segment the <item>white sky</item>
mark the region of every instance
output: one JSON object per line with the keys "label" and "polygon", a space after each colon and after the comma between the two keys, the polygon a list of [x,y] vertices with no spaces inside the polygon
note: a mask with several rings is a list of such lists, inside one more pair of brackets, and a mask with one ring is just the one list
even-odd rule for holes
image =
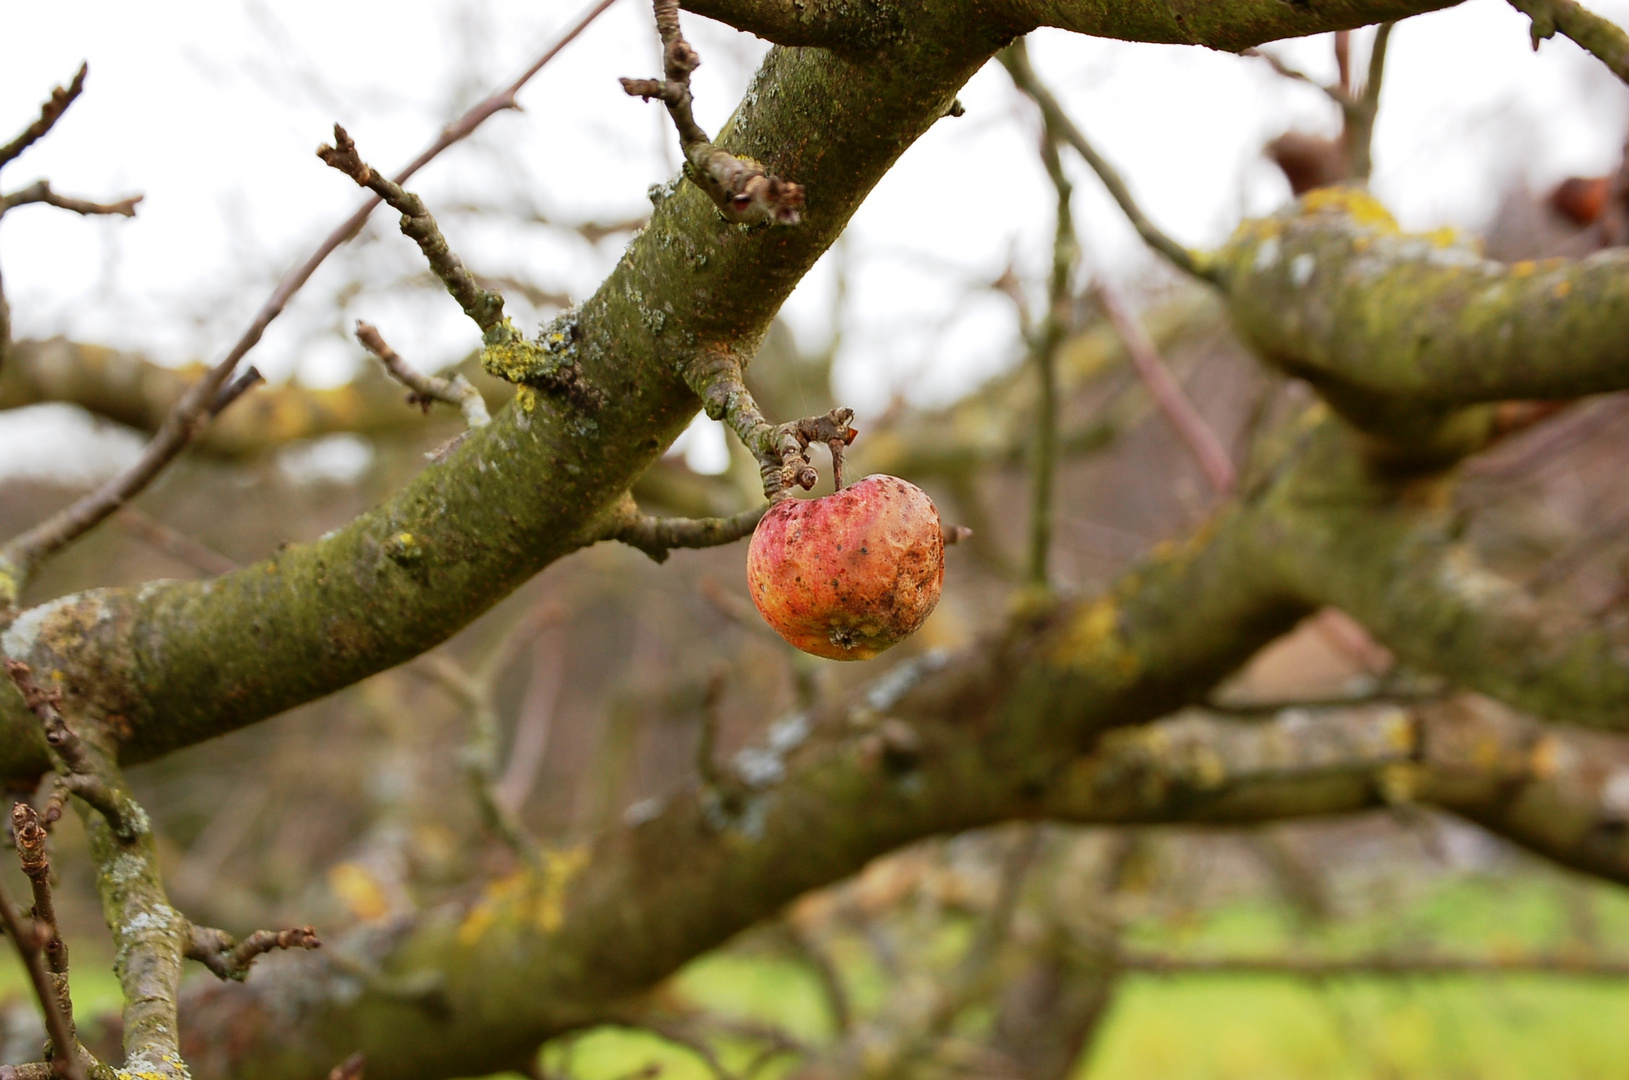
{"label": "white sky", "polygon": [[[11,212],[0,227],[0,259],[18,337],[61,335],[139,349],[166,364],[220,355],[279,276],[357,202],[356,189],[312,154],[337,118],[373,163],[392,168],[418,151],[442,122],[517,72],[582,5],[558,1],[180,0],[162,4],[83,0],[70,6],[10,4],[0,45],[0,140],[30,121],[47,91],[89,59],[88,89],[52,134],[4,172],[6,191],[46,175],[61,192],[96,198],[145,192],[137,219],[90,220],[36,206]],[[1051,196],[1033,151],[1034,118],[995,64],[964,88],[965,117],[941,122],[909,152],[858,213],[841,247],[851,273],[837,381],[846,402],[878,410],[897,392],[921,402],[950,399],[1017,358],[1011,305],[981,288],[1011,259],[1037,279],[1050,243]],[[1407,21],[1394,33],[1377,139],[1374,189],[1409,226],[1480,226],[1512,175],[1539,187],[1569,174],[1601,174],[1617,164],[1629,118],[1629,91],[1563,38],[1530,50],[1526,20],[1501,0],[1471,0],[1461,7]],[[1031,42],[1034,61],[1084,129],[1122,170],[1148,214],[1188,244],[1215,244],[1245,215],[1271,210],[1288,190],[1259,149],[1289,126],[1333,132],[1334,109],[1316,90],[1278,78],[1262,62],[1193,48],[1126,44],[1043,31]],[[412,184],[436,210],[462,198],[520,195],[561,221],[625,218],[646,211],[645,188],[673,172],[677,148],[662,109],[622,95],[617,76],[655,74],[658,53],[646,3],[622,0],[522,92],[526,112],[495,117],[474,141],[445,154]],[[376,215],[373,240],[317,276],[252,357],[266,374],[334,383],[362,359],[335,316],[334,292],[355,277],[366,287],[348,310],[378,323],[396,348],[423,368],[461,357],[477,340],[453,302],[392,297],[389,282],[421,267],[388,213]],[[595,245],[542,228],[488,226],[442,215],[456,250],[480,271],[520,273],[579,299],[590,294],[620,253],[620,237]],[[687,33],[705,58],[696,80],[698,119],[714,132],[738,99],[765,43],[686,15]],[[1152,281],[1161,273],[1093,179],[1071,162],[1084,238],[1095,263],[1121,280]],[[817,347],[830,331],[831,267],[822,264],[788,304],[787,316],[803,341]],[[69,426],[0,415],[0,474],[21,452]],[[1333,75],[1328,37],[1269,46],[1306,71]],[[1594,9],[1624,24],[1629,0],[1593,0]]]}

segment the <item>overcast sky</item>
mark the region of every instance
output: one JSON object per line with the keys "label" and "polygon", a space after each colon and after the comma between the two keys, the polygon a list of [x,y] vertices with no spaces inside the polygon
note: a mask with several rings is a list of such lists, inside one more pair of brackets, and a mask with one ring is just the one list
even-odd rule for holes
{"label": "overcast sky", "polygon": [[[100,199],[138,190],[147,197],[136,220],[88,220],[38,207],[14,211],[0,226],[0,259],[19,337],[60,335],[139,349],[164,364],[216,357],[228,346],[278,277],[358,201],[355,188],[312,155],[336,119],[347,125],[371,162],[391,167],[413,156],[445,120],[516,73],[581,6],[556,0],[478,0],[468,3],[199,0],[151,4],[87,0],[70,5],[11,5],[0,45],[0,139],[27,123],[52,85],[66,81],[83,58],[92,66],[86,92],[51,136],[4,172],[7,191],[45,175],[63,192]],[[851,276],[837,380],[845,399],[862,410],[880,408],[896,392],[922,402],[951,398],[1018,357],[1011,304],[982,288],[1011,259],[1038,278],[1051,233],[1051,196],[1033,151],[1035,119],[994,64],[962,91],[966,116],[935,125],[858,212],[841,248]],[[1374,188],[1408,226],[1479,228],[1513,178],[1541,187],[1569,174],[1601,174],[1617,164],[1629,122],[1629,93],[1598,65],[1561,37],[1531,51],[1526,19],[1500,0],[1470,0],[1458,8],[1406,21],[1394,33],[1377,136]],[[1220,242],[1243,216],[1269,211],[1288,197],[1287,186],[1259,154],[1264,141],[1291,127],[1333,133],[1335,110],[1316,90],[1277,77],[1261,61],[1187,47],[1135,45],[1043,31],[1032,40],[1034,61],[1084,129],[1120,168],[1151,218],[1193,246]],[[663,110],[622,95],[617,76],[656,74],[657,47],[647,4],[621,0],[522,93],[525,112],[500,115],[471,144],[449,151],[414,183],[435,209],[466,200],[526,201],[558,221],[625,219],[647,211],[646,187],[672,174],[678,156]],[[334,383],[363,359],[336,318],[335,293],[354,279],[365,286],[347,311],[379,323],[398,350],[426,369],[458,359],[477,341],[455,304],[394,297],[390,283],[418,271],[417,253],[382,214],[365,245],[318,276],[253,356],[267,375]],[[525,277],[581,300],[618,257],[624,236],[592,244],[556,229],[484,226],[443,214],[456,248],[477,269]],[[733,108],[766,44],[688,15],[686,31],[705,59],[695,81],[698,119],[713,132]],[[1085,244],[1093,266],[1123,282],[1147,282],[1160,273],[1099,186],[1072,162]],[[830,256],[787,305],[800,340],[817,347],[831,330]],[[0,416],[0,471],[52,431],[64,430],[52,423]],[[1268,47],[1309,72],[1333,76],[1330,39],[1322,36]],[[1594,9],[1624,23],[1629,0],[1593,0]]]}

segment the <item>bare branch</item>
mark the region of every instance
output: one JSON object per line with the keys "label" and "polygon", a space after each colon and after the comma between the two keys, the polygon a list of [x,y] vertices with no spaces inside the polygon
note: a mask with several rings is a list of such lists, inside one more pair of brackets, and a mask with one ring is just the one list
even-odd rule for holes
{"label": "bare branch", "polygon": [[420,405],[427,414],[432,402],[439,401],[459,407],[469,428],[485,426],[491,421],[484,400],[476,389],[461,375],[455,375],[451,380],[419,373],[404,361],[383,339],[375,327],[358,319],[355,332],[359,342],[378,358],[391,376],[408,387],[411,392],[407,400],[410,405]]}
{"label": "bare branch", "polygon": [[1044,133],[1040,143],[1040,155],[1055,192],[1056,216],[1047,309],[1039,327],[1029,340],[1030,359],[1035,368],[1038,392],[1030,457],[1030,527],[1027,578],[1031,586],[1045,588],[1048,583],[1048,567],[1053,521],[1053,484],[1058,452],[1058,389],[1057,354],[1072,325],[1072,279],[1079,252],[1071,210],[1072,187],[1064,172],[1056,149],[1062,137],[1048,116],[1044,114]]}
{"label": "bare branch", "polygon": [[50,937],[42,943],[55,993],[69,1033],[73,1036],[75,1027],[69,985],[69,957],[67,947],[58,930],[50,877],[50,865],[46,848],[47,830],[38,812],[28,803],[20,801],[14,804],[11,816],[13,836],[23,872],[29,880],[33,897],[32,915],[38,929],[48,931]]}
{"label": "bare branch", "polygon": [[1029,61],[1024,43],[1021,38],[998,55],[1017,88],[1031,98],[1042,111],[1051,127],[1078,152],[1096,174],[1137,231],[1148,244],[1183,272],[1217,286],[1223,285],[1218,268],[1198,257],[1155,226],[1136,203],[1124,181],[1113,167],[1092,145],[1069,117],[1047,87],[1039,80]]}
{"label": "bare branch", "polygon": [[46,930],[40,924],[25,925],[6,893],[0,886],[0,921],[23,963],[43,1012],[47,1030],[52,1042],[51,1072],[67,1080],[86,1080],[86,1071],[76,1052],[78,1046],[69,1020],[63,1013],[62,1003],[42,957],[40,930],[55,938],[55,927]]}
{"label": "bare branch", "polygon": [[115,513],[115,521],[132,534],[148,544],[210,576],[217,576],[238,568],[238,563],[155,519],[133,506],[126,505]]}
{"label": "bare branch", "polygon": [[1342,139],[1348,179],[1357,184],[1367,185],[1372,171],[1372,152],[1373,132],[1377,116],[1389,38],[1395,23],[1387,22],[1378,27],[1372,43],[1367,74],[1361,94],[1355,95],[1348,93],[1342,105],[1344,126]]}
{"label": "bare branch", "polygon": [[[597,0],[586,11],[551,42],[527,70],[509,84],[479,102],[441,132],[429,146],[391,178],[395,184],[403,184],[442,152],[471,135],[484,122],[498,112],[519,107],[517,97],[518,91],[615,1]],[[358,234],[372,211],[382,200],[374,195],[331,232],[305,260],[283,277],[244,332],[217,366],[229,372],[258,342],[266,329],[281,313],[291,299],[332,252]]]}
{"label": "bare branch", "polygon": [[704,518],[660,517],[641,513],[631,495],[619,503],[602,538],[616,540],[643,551],[655,562],[663,563],[674,548],[698,549],[728,544],[750,535],[768,508],[764,505],[724,518]]}
{"label": "bare branch", "polygon": [[15,604],[24,584],[43,561],[67,546],[107,518],[152,482],[190,443],[202,426],[262,378],[253,367],[229,385],[230,368],[218,367],[192,385],[174,407],[153,439],[148,443],[135,463],[94,491],[0,547],[0,611]]}
{"label": "bare branch", "polygon": [[682,36],[679,24],[679,0],[653,0],[657,28],[663,44],[664,79],[620,79],[627,94],[664,102],[679,134],[686,165],[685,174],[706,193],[726,219],[734,223],[796,225],[800,220],[805,194],[802,186],[767,173],[759,163],[736,156],[715,146],[693,117],[690,75],[701,62],[699,55]]}
{"label": "bare branch", "polygon": [[334,145],[319,146],[317,154],[325,163],[352,178],[358,185],[372,190],[401,215],[400,230],[418,244],[430,266],[470,319],[475,322],[489,339],[508,338],[515,332],[507,326],[501,295],[481,288],[442,235],[436,222],[420,198],[371,168],[363,161],[353,141],[343,127],[336,123],[334,127]]}
{"label": "bare branch", "polygon": [[189,924],[190,931],[184,951],[185,956],[201,963],[222,980],[242,981],[246,978],[255,959],[275,949],[318,949],[322,945],[312,925],[278,931],[262,930],[255,932],[240,942],[223,930]]}
{"label": "bare branch", "polygon": [[49,98],[41,107],[39,117],[10,142],[0,148],[0,169],[16,158],[35,142],[46,135],[83,90],[84,81],[88,71],[88,64],[83,62],[67,88],[54,87]]}
{"label": "bare branch", "polygon": [[130,196],[112,203],[100,203],[57,194],[48,182],[43,179],[10,194],[0,195],[0,215],[15,207],[30,204],[43,204],[71,211],[86,216],[111,215],[135,217],[136,207],[143,199],[142,195]]}
{"label": "bare branch", "polygon": [[1348,97],[1339,86],[1329,86],[1288,64],[1272,53],[1253,48],[1242,50],[1241,55],[1263,60],[1280,76],[1309,85],[1321,91],[1338,105],[1345,105]]}
{"label": "bare branch", "polygon": [[1195,456],[1215,492],[1225,498],[1232,492],[1236,483],[1236,471],[1222,442],[1192,404],[1159,355],[1153,342],[1113,288],[1100,279],[1095,288],[1106,312],[1125,344],[1137,373],[1167,419]]}

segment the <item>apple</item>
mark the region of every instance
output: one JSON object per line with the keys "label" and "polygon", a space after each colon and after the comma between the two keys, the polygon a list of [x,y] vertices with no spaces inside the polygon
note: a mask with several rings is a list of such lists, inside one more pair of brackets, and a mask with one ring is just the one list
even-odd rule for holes
{"label": "apple", "polygon": [[835,660],[866,660],[915,633],[936,606],[943,582],[944,540],[939,514],[923,490],[897,477],[875,474],[830,495],[810,500],[787,498],[773,505],[754,530],[748,553],[747,571],[750,596],[767,623],[788,642],[804,652]]}

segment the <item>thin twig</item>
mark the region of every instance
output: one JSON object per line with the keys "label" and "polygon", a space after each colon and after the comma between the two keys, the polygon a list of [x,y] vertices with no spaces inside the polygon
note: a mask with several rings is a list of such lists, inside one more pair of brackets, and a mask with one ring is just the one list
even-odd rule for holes
{"label": "thin twig", "polygon": [[276,931],[263,930],[255,932],[240,942],[223,930],[192,924],[184,952],[185,956],[201,963],[222,980],[243,981],[247,976],[255,959],[275,949],[318,949],[322,945],[313,926],[306,926]]}
{"label": "thin twig", "polygon": [[665,562],[671,550],[678,548],[697,549],[728,544],[750,535],[768,508],[763,505],[725,518],[659,517],[641,513],[630,495],[626,495],[613,512],[612,519],[601,538],[615,540],[639,549],[657,563]]}
{"label": "thin twig", "polygon": [[347,175],[360,186],[372,190],[402,215],[400,226],[402,232],[418,244],[431,268],[442,281],[469,318],[477,324],[488,339],[502,332],[506,324],[501,295],[482,288],[447,243],[435,220],[419,197],[368,166],[345,129],[336,123],[333,128],[335,144],[319,146],[317,154],[326,164]]}
{"label": "thin twig", "polygon": [[88,70],[88,64],[83,62],[67,88],[54,87],[49,98],[41,107],[39,117],[14,139],[0,149],[0,169],[16,158],[31,145],[47,134],[82,91]]}
{"label": "thin twig", "polygon": [[32,204],[41,204],[71,211],[86,216],[111,215],[135,217],[136,207],[144,197],[138,194],[110,203],[101,203],[57,194],[47,180],[42,179],[26,187],[5,195],[0,195],[0,215],[17,206]]}
{"label": "thin twig", "polygon": [[543,641],[533,643],[534,659],[529,668],[507,760],[494,785],[494,795],[500,804],[516,813],[524,806],[533,789],[549,747],[555,711],[558,705],[564,668],[564,651],[559,645],[545,649]]}
{"label": "thin twig", "polygon": [[25,926],[2,886],[0,886],[0,918],[24,965],[37,998],[41,1005],[53,1050],[51,1064],[56,1075],[71,1080],[87,1080],[83,1064],[78,1060],[77,1045],[70,1026],[60,1007],[42,955],[38,924]]}
{"label": "thin twig", "polygon": [[1058,449],[1058,394],[1056,364],[1058,351],[1071,328],[1072,278],[1079,251],[1072,218],[1072,186],[1065,175],[1057,151],[1059,135],[1048,116],[1040,146],[1041,157],[1056,193],[1056,221],[1046,313],[1029,346],[1038,386],[1034,436],[1031,451],[1031,521],[1027,580],[1032,586],[1045,587],[1048,581],[1048,565],[1053,526],[1053,491]]}
{"label": "thin twig", "polygon": [[[520,89],[616,0],[598,0],[548,45],[530,67],[508,85],[485,98],[444,129],[426,149],[390,178],[397,184],[404,183],[445,150],[471,135],[481,124],[500,111],[519,108],[517,96]],[[217,367],[233,368],[258,342],[266,329],[282,312],[291,298],[309,279],[330,254],[358,234],[371,212],[383,201],[376,195],[366,201],[348,218],[327,235],[307,259],[284,276],[227,355]]]}
{"label": "thin twig", "polygon": [[1360,95],[1347,95],[1343,103],[1343,139],[1347,179],[1356,184],[1367,184],[1372,171],[1372,151],[1373,133],[1377,117],[1389,39],[1395,23],[1389,22],[1379,25],[1371,46],[1367,77]]}
{"label": "thin twig", "polygon": [[15,802],[12,812],[12,831],[22,870],[30,883],[33,901],[32,916],[38,929],[48,931],[49,936],[42,945],[54,991],[71,1038],[76,1034],[69,984],[69,956],[67,947],[60,935],[50,879],[50,865],[46,848],[47,830],[38,812],[27,802]]}
{"label": "thin twig", "polygon": [[127,505],[120,508],[115,515],[116,522],[144,542],[208,575],[215,576],[237,569],[240,564],[153,518],[134,506]]}
{"label": "thin twig", "polygon": [[1216,493],[1224,498],[1232,492],[1236,483],[1236,471],[1224,445],[1189,400],[1158,354],[1156,346],[1136,318],[1132,316],[1114,289],[1100,280],[1096,287],[1099,298],[1123,342],[1137,372],[1162,412],[1197,459]]}
{"label": "thin twig", "polygon": [[218,381],[213,372],[191,385],[165,418],[159,430],[133,465],[92,492],[0,547],[0,610],[14,604],[21,589],[40,564],[106,519],[147,486],[183,451],[207,422],[263,378],[252,366],[231,384],[224,378],[231,372],[215,369],[222,375]]}
{"label": "thin twig", "polygon": [[655,22],[663,45],[664,79],[620,79],[626,93],[646,100],[657,99],[665,104],[677,130],[686,164],[686,175],[707,194],[727,220],[741,224],[767,223],[793,226],[800,221],[804,198],[803,186],[767,173],[759,163],[738,157],[715,146],[693,117],[690,75],[701,63],[698,52],[685,40],[679,26],[679,0],[654,0]]}
{"label": "thin twig", "polygon": [[1309,85],[1319,90],[1339,105],[1344,105],[1348,102],[1346,95],[1339,86],[1330,86],[1290,65],[1271,53],[1254,48],[1246,48],[1240,55],[1263,60],[1280,76]]}
{"label": "thin twig", "polygon": [[699,716],[699,728],[694,757],[698,776],[706,788],[718,788],[721,784],[722,777],[716,761],[717,736],[720,722],[719,709],[728,680],[728,668],[720,664],[711,674],[704,694]]}
{"label": "thin twig", "polygon": [[1137,231],[1147,243],[1185,273],[1220,287],[1224,285],[1220,270],[1204,263],[1193,253],[1155,226],[1140,209],[1120,175],[1092,145],[1068,116],[1051,92],[1037,77],[1029,61],[1023,38],[997,54],[1017,88],[1035,101],[1045,115],[1050,125],[1091,167]]}
{"label": "thin twig", "polygon": [[485,403],[478,390],[459,374],[450,380],[417,372],[394,351],[371,324],[358,320],[355,333],[361,344],[377,357],[390,375],[410,389],[408,403],[421,406],[427,413],[432,402],[439,401],[460,407],[469,429],[488,425],[490,418]]}
{"label": "thin twig", "polygon": [[431,653],[418,658],[408,669],[433,680],[470,712],[470,735],[460,754],[462,769],[484,826],[519,858],[532,861],[537,857],[539,845],[509,806],[498,798],[496,790],[498,747],[498,716],[492,697],[492,679],[476,677],[447,655]]}

